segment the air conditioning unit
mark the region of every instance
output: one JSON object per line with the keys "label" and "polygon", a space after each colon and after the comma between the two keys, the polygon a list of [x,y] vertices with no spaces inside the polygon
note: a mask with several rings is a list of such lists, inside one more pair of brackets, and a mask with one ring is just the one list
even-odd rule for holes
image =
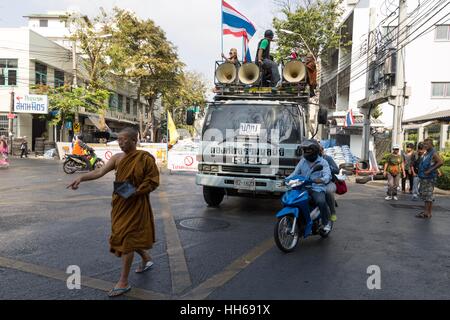
{"label": "air conditioning unit", "polygon": [[79,112],[83,113],[87,112],[86,111],[85,107],[79,107]]}

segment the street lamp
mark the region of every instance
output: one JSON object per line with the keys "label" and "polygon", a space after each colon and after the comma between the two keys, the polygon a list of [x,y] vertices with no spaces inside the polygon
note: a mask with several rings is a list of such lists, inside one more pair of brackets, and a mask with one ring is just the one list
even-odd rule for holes
{"label": "street lamp", "polygon": [[303,43],[304,43],[308,50],[312,55],[315,61],[317,61],[317,60],[312,51],[300,33],[294,32],[290,30],[282,29],[278,30],[286,34],[293,35],[298,35],[301,39]]}

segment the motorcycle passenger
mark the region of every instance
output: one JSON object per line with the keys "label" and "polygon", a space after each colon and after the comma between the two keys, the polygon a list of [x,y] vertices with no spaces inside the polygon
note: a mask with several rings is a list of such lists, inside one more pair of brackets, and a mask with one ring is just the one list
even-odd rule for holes
{"label": "motorcycle passenger", "polygon": [[[323,227],[323,231],[327,233],[331,230],[332,226],[331,222],[329,220],[329,208],[326,199],[326,193],[327,185],[331,180],[331,174],[330,167],[327,161],[320,156],[320,146],[316,141],[311,139],[312,140],[306,140],[299,145],[303,153],[303,157],[297,165],[294,171],[287,179],[289,179],[296,175],[308,177],[313,181],[312,186],[310,190],[310,194],[314,201],[318,206],[321,214],[321,218]],[[319,165],[320,165],[324,168],[320,171],[315,172],[311,174],[312,170]]]}
{"label": "motorcycle passenger", "polygon": [[329,156],[324,153],[324,149],[322,145],[320,145],[320,154],[324,160],[328,162],[332,176],[332,181],[329,182],[326,186],[326,200],[328,204],[330,211],[331,215],[330,219],[333,223],[337,220],[336,213],[336,205],[335,199],[336,185],[333,180],[334,180],[334,175],[338,175],[339,173],[339,169],[337,165],[331,156]]}
{"label": "motorcycle passenger", "polygon": [[78,135],[73,145],[73,149],[72,154],[78,156],[85,162],[86,166],[86,167],[89,171],[91,170],[91,166],[89,157],[89,154],[94,152],[94,149],[90,147],[81,140],[83,140],[83,136],[82,135]]}

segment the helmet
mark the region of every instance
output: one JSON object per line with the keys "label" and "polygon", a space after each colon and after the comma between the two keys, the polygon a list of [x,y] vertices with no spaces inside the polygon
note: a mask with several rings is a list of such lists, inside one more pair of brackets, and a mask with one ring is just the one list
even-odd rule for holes
{"label": "helmet", "polygon": [[311,162],[315,162],[317,159],[319,155],[320,151],[320,145],[315,140],[311,139],[303,141],[300,145],[300,149],[301,148],[303,152],[303,156],[307,161]]}
{"label": "helmet", "polygon": [[307,139],[309,140],[305,140],[300,144],[300,148],[305,149],[310,149],[314,152],[319,152],[320,150],[320,146],[317,141],[316,141],[312,139]]}
{"label": "helmet", "polygon": [[269,29],[270,30],[266,30],[264,34],[264,37],[272,39],[274,36],[274,35],[273,31]]}
{"label": "helmet", "polygon": [[84,138],[82,134],[81,134],[76,137],[80,140],[84,140],[82,139]]}

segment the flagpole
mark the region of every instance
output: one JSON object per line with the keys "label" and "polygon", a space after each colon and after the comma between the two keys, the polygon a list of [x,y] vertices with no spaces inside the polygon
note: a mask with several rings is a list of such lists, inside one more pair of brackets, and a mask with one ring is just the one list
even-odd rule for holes
{"label": "flagpole", "polygon": [[221,13],[221,56],[223,52],[224,52],[223,47],[223,0],[220,0],[221,6],[221,10],[220,15]]}

